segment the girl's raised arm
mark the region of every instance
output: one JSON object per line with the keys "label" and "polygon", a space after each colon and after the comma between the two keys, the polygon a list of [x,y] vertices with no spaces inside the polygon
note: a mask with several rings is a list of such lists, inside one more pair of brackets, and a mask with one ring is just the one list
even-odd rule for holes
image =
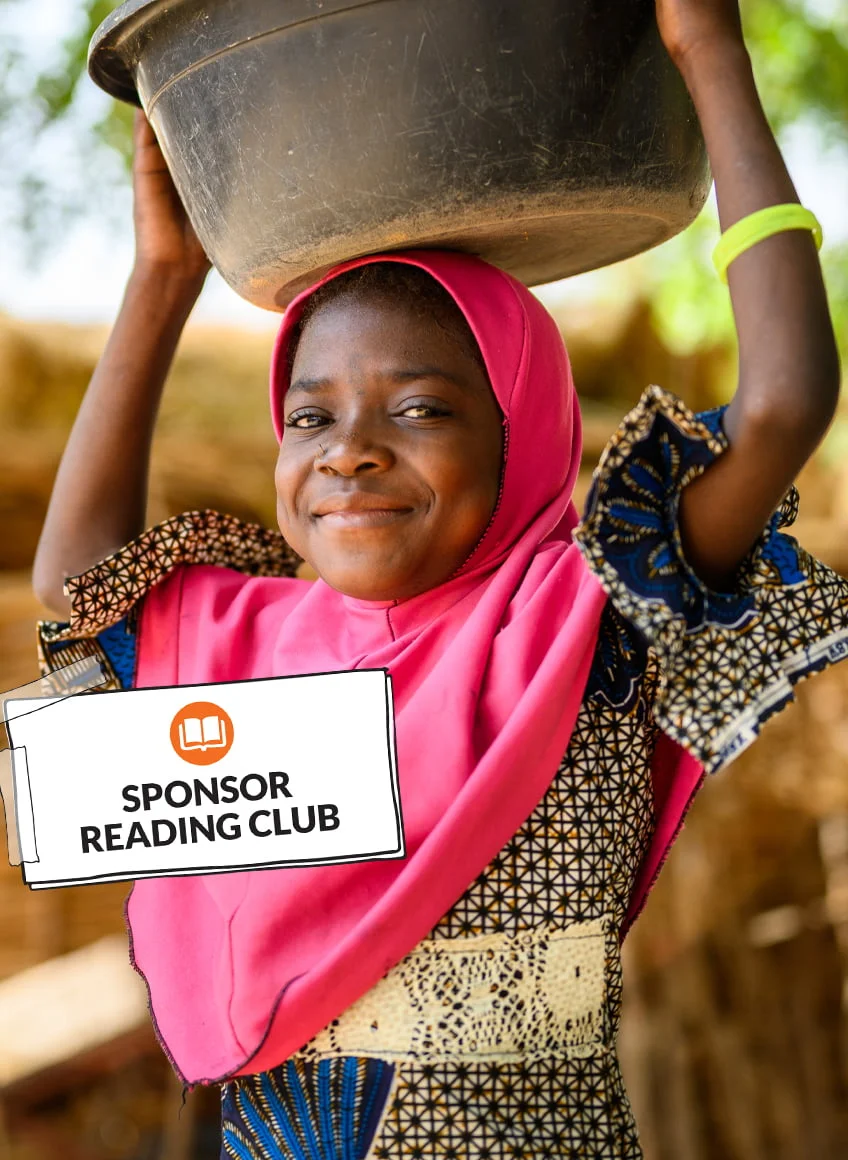
{"label": "girl's raised arm", "polygon": [[211,266],[189,223],[146,117],[136,114],[133,174],[136,257],[119,315],[84,398],[59,467],[33,568],[33,587],[41,602],[66,617],[71,606],[63,591],[64,578],[82,572],[135,537],[144,529],[151,441],[162,390],[182,330]]}
{"label": "girl's raised arm", "polygon": [[[723,418],[730,449],[682,492],[680,508],[681,532],[688,560],[703,582],[717,590],[726,589],[775,508],[821,439],[834,414],[839,390],[839,360],[814,238],[809,230],[791,229],[757,243],[729,264],[728,277],[739,344],[739,387]],[[757,210],[799,200],[760,104],[742,32],[737,0],[657,0],[657,18],[663,41],[689,88],[703,129],[715,182],[722,231]]]}

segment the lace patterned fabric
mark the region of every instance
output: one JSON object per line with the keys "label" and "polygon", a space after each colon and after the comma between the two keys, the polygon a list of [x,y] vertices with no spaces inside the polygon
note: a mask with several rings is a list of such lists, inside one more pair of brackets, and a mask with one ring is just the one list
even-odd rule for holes
{"label": "lace patterned fabric", "polygon": [[[714,771],[725,765],[790,698],[797,680],[848,654],[848,583],[805,553],[782,529],[793,521],[798,499],[793,489],[751,553],[731,594],[710,593],[686,564],[676,523],[680,490],[726,448],[719,411],[694,416],[674,397],[651,387],[615,434],[599,465],[576,541],[610,596],[602,621],[594,662],[571,741],[550,787],[529,818],[424,940],[368,994],[279,1068],[223,1085],[223,1156],[236,1160],[399,1160],[435,1156],[468,1160],[637,1159],[642,1155],[615,1054],[621,999],[620,937],[636,879],[654,833],[651,761],[660,728]],[[133,686],[137,608],[146,591],[177,566],[211,562],[256,575],[293,575],[299,561],[278,534],[215,512],[194,512],[166,521],[67,585],[74,604],[72,623],[40,625],[40,654],[46,671],[93,654],[106,665],[114,688]],[[566,954],[565,942],[581,930],[596,940],[590,958]],[[585,961],[590,978],[576,985]]]}

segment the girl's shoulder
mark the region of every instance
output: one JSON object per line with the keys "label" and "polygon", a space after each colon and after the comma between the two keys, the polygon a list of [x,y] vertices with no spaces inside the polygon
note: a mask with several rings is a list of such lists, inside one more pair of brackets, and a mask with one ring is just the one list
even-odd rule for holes
{"label": "girl's shoulder", "polygon": [[294,577],[302,561],[278,532],[211,509],[186,512],[164,520],[79,575],[67,578],[64,589],[71,601],[72,610],[69,622],[41,621],[38,625],[39,660],[43,674],[92,656],[102,664],[109,680],[103,689],[130,688],[134,671],[138,617],[144,598],[155,586],[177,582],[181,568],[211,566],[240,573],[247,577]]}
{"label": "girl's shoulder", "polygon": [[606,590],[615,614],[600,637],[598,665],[606,668],[608,686],[619,669],[618,684],[625,684],[633,653],[642,651],[632,642],[635,629],[659,670],[652,712],[663,731],[694,755],[709,772],[723,767],[755,738],[763,722],[791,701],[798,681],[848,656],[848,581],[805,551],[787,531],[797,518],[799,498],[794,486],[774,513],[738,573],[732,591],[716,593],[702,583],[686,561],[678,523],[678,506],[682,489],[710,465],[728,446],[722,427],[723,407],[695,415],[679,398],[652,386],[619,426],[600,459],[575,538],[588,565]]}

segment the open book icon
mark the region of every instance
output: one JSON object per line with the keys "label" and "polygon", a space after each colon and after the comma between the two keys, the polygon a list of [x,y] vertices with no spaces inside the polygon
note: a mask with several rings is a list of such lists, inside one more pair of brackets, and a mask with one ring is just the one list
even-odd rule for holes
{"label": "open book icon", "polygon": [[180,748],[187,751],[199,749],[203,751],[208,749],[225,748],[227,744],[226,729],[226,722],[215,714],[202,718],[187,718],[179,723],[179,738]]}

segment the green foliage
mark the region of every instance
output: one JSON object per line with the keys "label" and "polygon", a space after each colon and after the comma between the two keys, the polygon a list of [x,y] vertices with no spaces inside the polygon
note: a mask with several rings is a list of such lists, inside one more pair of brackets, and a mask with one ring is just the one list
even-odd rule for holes
{"label": "green foliage", "polygon": [[[716,277],[712,261],[712,251],[721,231],[713,203],[709,203],[689,229],[658,250],[636,259],[641,265],[641,283],[643,291],[650,301],[654,326],[667,346],[676,353],[685,354],[700,349],[735,343],[735,331],[729,293],[725,285]],[[848,243],[826,243],[821,256],[833,323],[844,362],[848,356]]]}
{"label": "green foliage", "polygon": [[[834,147],[845,153],[845,181],[848,177],[848,6],[837,0],[826,24],[810,5],[788,0],[742,0],[743,23],[763,105],[779,140],[788,138],[791,131],[803,127],[821,148]],[[650,298],[655,325],[667,344],[681,353],[736,340],[728,290],[715,276],[711,255],[720,231],[715,205],[712,198],[698,219],[684,234],[641,259],[644,289]],[[822,261],[835,327],[844,359],[848,353],[848,243],[834,242],[825,237]],[[846,227],[848,223],[848,200],[846,196]]]}
{"label": "green foliage", "polygon": [[777,131],[814,114],[822,134],[845,142],[848,122],[848,10],[840,0],[834,0],[827,22],[815,14],[815,6],[787,0],[743,0],[742,8],[746,33],[764,104]]}
{"label": "green foliage", "polygon": [[87,0],[80,8],[77,28],[72,35],[63,41],[60,47],[57,67],[46,71],[35,79],[33,95],[42,112],[44,124],[57,120],[68,111],[86,74],[85,70],[88,46],[94,31],[116,6],[109,0]]}
{"label": "green foliage", "polygon": [[720,231],[716,211],[711,201],[688,230],[660,249],[644,257],[644,288],[651,302],[655,326],[666,345],[681,355],[697,349],[716,346],[729,340],[733,334],[733,319],[727,287],[715,276],[711,255]]}
{"label": "green foliage", "polygon": [[132,110],[104,96],[99,101],[86,71],[88,44],[97,27],[117,5],[111,0],[68,0],[68,33],[53,46],[46,60],[36,59],[33,46],[45,43],[25,34],[30,0],[0,0],[0,28],[5,15],[16,18],[10,26],[20,30],[0,35],[0,152],[7,161],[2,186],[5,230],[13,230],[24,244],[27,259],[36,266],[79,217],[96,214],[106,225],[118,226],[122,220],[112,195],[116,187],[126,187],[131,151]]}
{"label": "green foliage", "polygon": [[[26,86],[10,83],[29,67],[21,45],[8,40],[0,43],[0,130],[13,113],[20,114],[20,96],[27,102],[32,134],[37,137],[50,127],[64,121],[72,122],[82,93],[91,83],[86,69],[89,44],[97,28],[118,5],[112,0],[67,0],[74,11],[73,31],[57,45],[53,61]],[[125,168],[129,170],[132,148],[132,108],[121,102],[109,100],[100,118],[73,126],[72,132],[89,134],[91,141],[122,158]],[[0,12],[5,5],[25,12],[28,0],[0,0]]]}

